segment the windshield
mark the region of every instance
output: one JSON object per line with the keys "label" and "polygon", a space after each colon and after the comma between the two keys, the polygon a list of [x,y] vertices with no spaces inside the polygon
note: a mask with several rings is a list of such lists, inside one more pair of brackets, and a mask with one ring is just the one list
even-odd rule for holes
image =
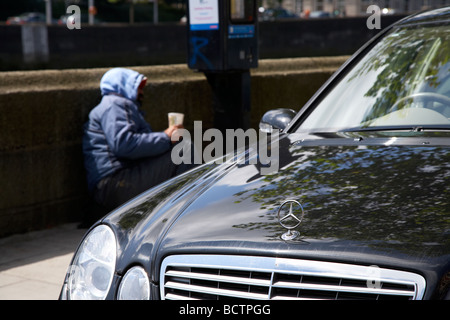
{"label": "windshield", "polygon": [[315,108],[300,125],[298,132],[331,132],[355,129],[372,129],[390,127],[426,126],[450,128],[450,34],[448,25],[432,26],[406,27],[394,29],[370,50],[318,104]]}

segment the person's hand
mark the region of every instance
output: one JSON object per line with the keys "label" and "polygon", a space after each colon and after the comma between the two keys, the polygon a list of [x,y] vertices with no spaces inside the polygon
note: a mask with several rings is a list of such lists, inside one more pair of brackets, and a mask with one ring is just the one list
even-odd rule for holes
{"label": "person's hand", "polygon": [[163,131],[168,135],[172,142],[173,143],[177,142],[179,140],[179,136],[177,136],[176,132],[179,128],[180,129],[184,128],[182,124],[178,125],[173,125],[167,128],[167,129]]}

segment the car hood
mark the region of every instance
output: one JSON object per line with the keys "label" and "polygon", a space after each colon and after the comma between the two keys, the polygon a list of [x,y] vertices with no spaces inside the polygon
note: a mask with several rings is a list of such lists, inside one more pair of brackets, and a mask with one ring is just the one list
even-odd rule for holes
{"label": "car hood", "polygon": [[[136,204],[126,206],[105,220],[121,226],[116,231],[122,253],[128,262],[133,260],[152,264],[152,270],[158,269],[161,259],[168,255],[186,253],[250,254],[362,263],[394,266],[407,269],[433,270],[437,265],[449,269],[450,253],[450,155],[448,146],[440,145],[437,139],[377,137],[356,139],[349,137],[303,137],[292,134],[279,140],[279,170],[269,175],[261,175],[261,168],[256,165],[233,163],[203,166],[186,175],[177,178],[143,195]],[[280,238],[287,230],[278,223],[277,212],[281,204],[290,199],[298,201],[304,208],[304,218],[296,229],[301,235],[293,240],[285,241]]]}

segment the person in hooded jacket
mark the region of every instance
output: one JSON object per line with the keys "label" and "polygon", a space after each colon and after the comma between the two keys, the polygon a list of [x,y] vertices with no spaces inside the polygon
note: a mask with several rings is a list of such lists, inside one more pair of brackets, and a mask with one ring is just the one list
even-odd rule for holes
{"label": "person in hooded jacket", "polygon": [[147,79],[141,74],[131,69],[115,68],[105,72],[100,82],[102,101],[89,113],[89,119],[84,127],[83,146],[83,152],[89,190],[96,202],[109,210],[114,208],[150,188],[168,179],[189,169],[187,165],[175,165],[171,160],[172,136],[174,132],[183,126],[171,126],[162,132],[154,132],[151,127],[146,121],[140,109],[143,97],[143,90]]}

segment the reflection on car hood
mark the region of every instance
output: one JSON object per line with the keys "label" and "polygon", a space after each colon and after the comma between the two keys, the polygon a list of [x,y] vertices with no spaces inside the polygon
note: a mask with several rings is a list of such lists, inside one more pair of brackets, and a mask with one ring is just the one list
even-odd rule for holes
{"label": "reflection on car hood", "polygon": [[[133,250],[135,259],[146,255],[154,264],[156,253],[160,258],[173,253],[196,253],[261,254],[303,258],[367,263],[380,265],[387,263],[410,268],[430,264],[448,264],[450,259],[450,155],[448,146],[396,144],[387,139],[367,139],[363,142],[346,139],[322,139],[310,142],[301,140],[296,142],[295,136],[291,135],[280,140],[280,170],[274,174],[262,176],[256,165],[229,165],[202,167],[192,173],[196,179],[194,185],[189,184],[189,174],[143,197],[142,204],[112,216],[108,220],[121,221],[122,230],[117,231]],[[291,241],[283,241],[280,237],[286,230],[278,224],[277,211],[282,202],[289,199],[297,200],[304,207],[305,215],[299,227],[300,237]],[[131,228],[122,221],[134,221]]]}

